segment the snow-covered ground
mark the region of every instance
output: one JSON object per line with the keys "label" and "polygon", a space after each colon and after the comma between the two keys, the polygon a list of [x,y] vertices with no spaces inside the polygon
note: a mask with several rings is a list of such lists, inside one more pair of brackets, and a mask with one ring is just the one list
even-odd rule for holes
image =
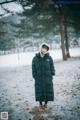
{"label": "snow-covered ground", "polygon": [[[36,52],[24,52],[26,53],[13,54],[0,56],[0,67],[9,67],[20,66],[27,65],[31,65],[32,61],[32,59],[34,56]],[[50,55],[53,57],[54,61],[62,60],[62,53],[61,49],[56,50],[50,51]],[[70,51],[71,57],[76,57],[80,56],[80,48],[71,48]]]}
{"label": "snow-covered ground", "polygon": [[[31,118],[35,115],[34,114],[31,108],[32,108],[36,105],[38,105],[39,104],[35,101],[34,80],[32,77],[31,70],[32,72],[31,65],[26,66],[28,65],[24,66],[20,66],[7,68],[7,67],[0,68],[0,112],[4,111],[9,112],[9,119],[12,120],[40,120],[38,119],[28,119]],[[64,61],[56,62],[55,64],[56,76],[53,78],[54,90],[55,97],[54,102],[51,102],[47,105],[49,106],[49,110],[42,113],[41,114],[44,118],[44,120],[80,120],[80,58],[72,58],[67,61],[62,62]],[[29,58],[27,61],[29,62]],[[9,62],[11,62],[10,59]],[[28,57],[30,57],[29,55]],[[36,115],[35,117],[37,117]],[[6,62],[6,59],[5,60]]]}

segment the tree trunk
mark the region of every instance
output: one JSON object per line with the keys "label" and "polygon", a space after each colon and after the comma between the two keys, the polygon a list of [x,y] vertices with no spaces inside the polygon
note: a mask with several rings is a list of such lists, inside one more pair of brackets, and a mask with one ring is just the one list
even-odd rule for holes
{"label": "tree trunk", "polygon": [[67,58],[70,58],[69,48],[69,44],[67,32],[66,20],[65,22],[65,40],[66,52]]}
{"label": "tree trunk", "polygon": [[64,16],[63,14],[60,18],[60,28],[61,40],[61,46],[62,50],[63,60],[67,60],[66,52],[65,41],[65,29],[64,20]]}
{"label": "tree trunk", "polygon": [[66,40],[66,52],[67,58],[70,58],[69,46],[68,39],[64,39]]}

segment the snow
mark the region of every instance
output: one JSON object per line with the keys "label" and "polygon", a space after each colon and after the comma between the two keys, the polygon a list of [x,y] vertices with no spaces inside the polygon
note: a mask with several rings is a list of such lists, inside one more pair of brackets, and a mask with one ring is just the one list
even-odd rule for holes
{"label": "snow", "polygon": [[[19,4],[15,2],[10,2],[12,3],[6,3],[1,6],[0,7],[0,19],[2,19],[2,18],[10,16],[12,14],[18,13],[22,13],[24,11],[22,6]],[[9,12],[8,14],[6,11],[7,9]]]}
{"label": "snow", "polygon": [[[4,68],[0,68],[0,109],[1,113],[3,111],[9,112],[9,118],[12,120],[28,120],[35,114],[31,114],[32,108],[36,105],[38,105],[38,102],[35,101],[35,95],[34,80],[32,77],[32,71],[31,66],[19,66],[21,67]],[[54,90],[54,94],[55,98],[54,97],[54,102],[49,102],[48,105],[49,110],[41,114],[45,117],[48,117],[43,120],[55,120],[53,119],[62,120],[79,120],[80,116],[80,58],[72,58],[67,61],[56,62],[55,65],[56,75],[57,76],[53,77]],[[78,49],[74,50],[75,51]],[[31,120],[33,120],[32,118]],[[36,120],[38,120],[37,118]],[[29,60],[28,61],[29,63]]]}
{"label": "snow", "polygon": [[[22,53],[18,53],[14,54],[4,55],[0,56],[0,67],[11,67],[18,66],[31,65],[32,61],[32,59],[37,52],[26,52]],[[56,61],[62,60],[62,53],[61,49],[56,50],[50,51],[50,54],[55,62]],[[72,48],[71,47],[70,52],[71,57],[76,57],[80,56],[80,48]]]}
{"label": "snow", "polygon": [[3,9],[0,5],[0,16],[5,14],[6,13],[4,9],[3,11]]}
{"label": "snow", "polygon": [[21,5],[16,3],[17,2],[10,2],[12,3],[4,4],[3,3],[3,7],[11,12],[15,13],[18,12],[23,12],[23,9]]}
{"label": "snow", "polygon": [[[24,10],[22,6],[23,5],[18,4],[20,3],[14,2],[10,2],[12,3],[6,3],[0,6],[0,19],[10,16],[12,14],[18,13],[22,13]],[[34,6],[36,4],[32,4],[32,5],[25,6],[24,8],[27,10],[31,10]],[[6,11],[7,10],[11,13],[7,13]]]}
{"label": "snow", "polygon": [[30,5],[23,7],[27,10],[30,10],[36,5],[34,4]]}

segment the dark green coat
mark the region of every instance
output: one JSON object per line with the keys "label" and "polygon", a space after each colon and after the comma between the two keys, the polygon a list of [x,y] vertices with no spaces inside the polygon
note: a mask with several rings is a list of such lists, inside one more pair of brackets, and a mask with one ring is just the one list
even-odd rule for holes
{"label": "dark green coat", "polygon": [[43,58],[40,56],[40,53],[37,53],[35,57],[33,58],[32,63],[32,73],[33,77],[35,80],[35,93],[36,101],[43,101],[47,100],[48,101],[52,101],[54,100],[54,96],[53,83],[52,78],[53,80],[53,75],[55,75],[55,71],[53,62],[52,58],[49,54],[48,52]]}

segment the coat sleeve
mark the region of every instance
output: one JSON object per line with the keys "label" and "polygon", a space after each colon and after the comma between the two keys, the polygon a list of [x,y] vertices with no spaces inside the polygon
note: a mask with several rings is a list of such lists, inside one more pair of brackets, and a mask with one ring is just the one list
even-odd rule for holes
{"label": "coat sleeve", "polygon": [[35,80],[36,75],[36,71],[35,62],[35,56],[32,61],[32,75]]}
{"label": "coat sleeve", "polygon": [[53,75],[55,75],[55,70],[54,63],[52,57],[50,57],[51,61],[50,63],[51,73]]}

